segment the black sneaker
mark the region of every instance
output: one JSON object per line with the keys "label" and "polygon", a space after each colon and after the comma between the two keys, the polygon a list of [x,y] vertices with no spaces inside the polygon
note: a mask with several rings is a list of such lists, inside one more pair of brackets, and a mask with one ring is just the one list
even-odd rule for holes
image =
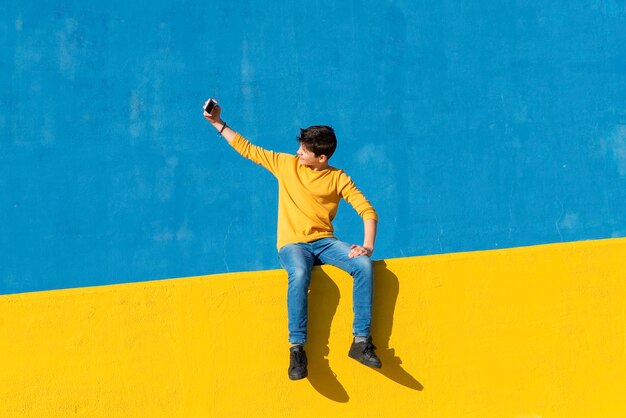
{"label": "black sneaker", "polygon": [[289,378],[292,380],[298,380],[307,377],[308,373],[307,366],[307,360],[306,353],[302,345],[295,345],[290,348],[290,363],[288,371]]}
{"label": "black sneaker", "polygon": [[354,359],[365,365],[376,368],[380,368],[382,364],[380,360],[377,356],[374,350],[376,349],[372,342],[371,335],[366,342],[362,342],[356,343],[354,339],[349,351],[349,357]]}

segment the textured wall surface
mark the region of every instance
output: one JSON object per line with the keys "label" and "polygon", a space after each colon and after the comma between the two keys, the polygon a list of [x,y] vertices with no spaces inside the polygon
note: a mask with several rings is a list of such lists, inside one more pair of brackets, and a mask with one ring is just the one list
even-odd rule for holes
{"label": "textured wall surface", "polygon": [[[341,143],[332,164],[345,168],[377,208],[381,219],[376,258],[389,258],[626,236],[626,9],[623,1],[414,1],[199,1],[73,1],[37,2],[7,0],[0,10],[0,294],[240,271],[279,268],[275,253],[276,188],[272,176],[241,158],[219,140],[203,118],[199,107],[210,94],[220,99],[227,122],[256,143],[278,151],[295,152],[298,128],[317,123],[335,126]],[[339,236],[354,243],[362,240],[360,220],[346,205],[335,222]]]}
{"label": "textured wall surface", "polygon": [[285,301],[286,277],[281,270],[227,274],[180,279],[0,296],[0,417],[371,417],[562,417],[626,417],[623,393],[626,382],[626,303],[625,268],[626,238],[377,261],[373,334],[384,367],[376,372],[346,357],[351,338],[351,277],[332,267],[315,268],[310,297],[309,378],[294,383],[287,378],[288,354]]}

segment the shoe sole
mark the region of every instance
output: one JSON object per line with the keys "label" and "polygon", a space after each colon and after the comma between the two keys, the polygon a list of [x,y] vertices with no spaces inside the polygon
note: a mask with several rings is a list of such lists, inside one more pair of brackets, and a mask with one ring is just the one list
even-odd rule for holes
{"label": "shoe sole", "polygon": [[300,375],[292,375],[290,374],[288,375],[290,380],[295,381],[295,380],[299,380],[303,379],[308,376],[308,371]]}
{"label": "shoe sole", "polygon": [[377,363],[373,364],[365,362],[357,358],[350,355],[349,356],[349,357],[362,364],[372,368],[377,368],[377,369],[382,367],[382,363]]}

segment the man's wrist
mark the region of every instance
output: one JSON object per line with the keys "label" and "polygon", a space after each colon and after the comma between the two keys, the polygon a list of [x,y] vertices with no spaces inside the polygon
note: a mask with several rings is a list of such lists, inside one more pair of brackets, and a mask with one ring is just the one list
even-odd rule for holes
{"label": "man's wrist", "polygon": [[221,136],[224,131],[228,126],[226,122],[220,119],[220,120],[213,123],[214,128],[217,130],[217,135],[220,136]]}

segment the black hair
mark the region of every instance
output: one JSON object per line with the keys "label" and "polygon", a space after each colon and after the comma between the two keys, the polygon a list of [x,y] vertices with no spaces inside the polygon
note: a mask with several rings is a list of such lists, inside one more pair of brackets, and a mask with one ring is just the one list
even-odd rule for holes
{"label": "black hair", "polygon": [[308,151],[313,152],[316,157],[324,155],[328,158],[332,156],[336,149],[337,145],[337,140],[333,128],[329,126],[319,126],[315,125],[304,129],[300,129],[300,136],[297,137],[298,142],[305,147]]}

